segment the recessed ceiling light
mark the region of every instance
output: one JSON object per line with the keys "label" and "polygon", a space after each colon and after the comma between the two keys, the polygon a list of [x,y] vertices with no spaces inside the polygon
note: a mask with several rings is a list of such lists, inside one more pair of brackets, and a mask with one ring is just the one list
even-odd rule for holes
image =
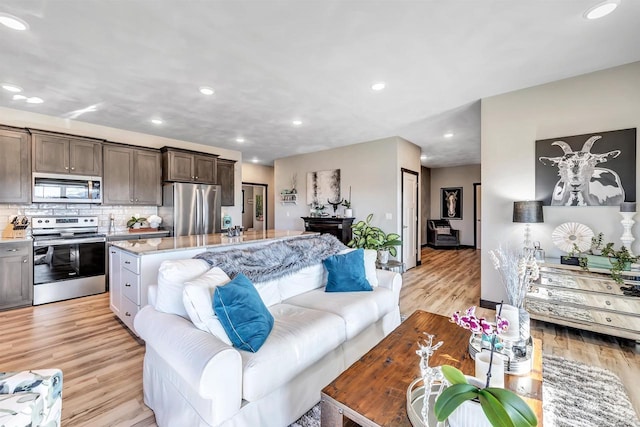
{"label": "recessed ceiling light", "polygon": [[294,126],[298,126],[302,125],[302,121],[300,120],[293,120],[292,123]]}
{"label": "recessed ceiling light", "polygon": [[27,104],[28,103],[35,104],[39,104],[44,102],[44,100],[38,97],[30,97],[26,99]]}
{"label": "recessed ceiling light", "polygon": [[450,138],[454,136],[455,135],[451,132],[448,132],[443,135],[446,138]]}
{"label": "recessed ceiling light", "polygon": [[253,163],[257,163],[260,161],[256,158],[255,158],[253,159],[252,160]]}
{"label": "recessed ceiling light", "polygon": [[200,92],[205,95],[213,95],[215,92],[213,88],[207,86],[203,86],[199,88],[199,90]]}
{"label": "recessed ceiling light", "polygon": [[386,85],[384,82],[378,82],[373,84],[372,83],[371,89],[375,91],[380,91],[384,89],[385,89]]}
{"label": "recessed ceiling light", "polygon": [[244,143],[245,141],[245,139],[241,137],[239,137],[234,140],[238,143]]}
{"label": "recessed ceiling light", "polygon": [[8,83],[2,83],[2,88],[7,91],[16,93],[21,92],[22,92],[23,89],[20,87],[19,86]]}
{"label": "recessed ceiling light", "polygon": [[156,118],[152,119],[151,118],[151,123],[158,125],[163,124],[163,120]]}
{"label": "recessed ceiling light", "polygon": [[611,13],[616,9],[619,4],[619,0],[607,0],[596,5],[590,8],[584,13],[584,17],[589,20],[593,20],[601,18]]}
{"label": "recessed ceiling light", "polygon": [[428,157],[424,154],[420,156],[421,161],[422,160],[426,160],[427,158]]}
{"label": "recessed ceiling light", "polygon": [[0,24],[12,29],[20,31],[28,30],[29,26],[26,22],[21,19],[9,14],[0,13]]}
{"label": "recessed ceiling light", "polygon": [[23,95],[17,94],[16,94],[12,96],[13,100],[22,100],[27,99],[27,97]]}

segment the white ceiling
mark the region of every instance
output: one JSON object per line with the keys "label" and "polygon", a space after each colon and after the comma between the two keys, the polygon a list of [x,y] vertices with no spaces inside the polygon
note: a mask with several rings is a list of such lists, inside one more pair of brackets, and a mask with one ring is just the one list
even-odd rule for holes
{"label": "white ceiling", "polygon": [[[24,95],[42,97],[46,102],[37,105],[13,100],[10,92],[0,90],[0,106],[62,117],[73,117],[75,111],[97,104],[97,111],[84,113],[76,120],[242,151],[244,160],[269,164],[277,158],[398,135],[420,146],[427,157],[424,166],[439,167],[480,163],[480,102],[481,98],[640,60],[640,0],[623,0],[615,13],[594,22],[581,17],[586,9],[600,0],[339,1],[327,0],[246,1],[164,0],[1,0],[0,12],[16,15],[29,23],[29,31],[19,32],[0,26],[0,82],[12,82],[24,88]],[[217,92],[209,97],[199,94],[199,86],[212,86]],[[370,84],[381,80],[387,83],[385,91],[373,92]],[[160,117],[166,122],[160,126],[149,123],[152,117]],[[297,117],[304,122],[297,128],[290,124]],[[442,137],[448,130],[456,134],[451,139]],[[246,143],[235,143],[236,136],[244,136]]]}

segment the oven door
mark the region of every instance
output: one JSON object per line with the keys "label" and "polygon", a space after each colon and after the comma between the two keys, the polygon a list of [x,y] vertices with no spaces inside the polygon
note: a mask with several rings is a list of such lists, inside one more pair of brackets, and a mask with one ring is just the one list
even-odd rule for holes
{"label": "oven door", "polygon": [[34,285],[36,286],[48,283],[105,275],[105,237],[46,240],[34,240]]}

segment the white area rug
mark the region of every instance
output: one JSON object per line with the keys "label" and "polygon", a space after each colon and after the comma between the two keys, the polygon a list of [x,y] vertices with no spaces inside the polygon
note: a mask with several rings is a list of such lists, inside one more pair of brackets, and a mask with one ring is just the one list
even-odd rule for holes
{"label": "white area rug", "polygon": [[[623,385],[617,376],[608,370],[589,366],[581,363],[555,356],[543,355],[543,403],[544,423],[545,427],[640,427],[640,423]],[[317,405],[289,427],[320,427],[320,407]]]}

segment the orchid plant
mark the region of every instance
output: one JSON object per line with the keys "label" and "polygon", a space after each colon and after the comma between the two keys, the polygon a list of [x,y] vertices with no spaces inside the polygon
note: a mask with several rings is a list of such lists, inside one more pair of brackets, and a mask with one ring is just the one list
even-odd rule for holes
{"label": "orchid plant", "polygon": [[463,313],[459,311],[453,313],[450,320],[457,325],[474,333],[480,333],[491,336],[491,358],[485,387],[481,388],[471,385],[461,371],[449,365],[442,366],[441,370],[444,376],[451,385],[440,394],[435,402],[434,413],[438,421],[444,421],[465,401],[474,399],[478,400],[488,420],[493,426],[518,427],[531,427],[537,425],[537,418],[529,406],[516,394],[509,390],[489,386],[491,374],[491,368],[497,335],[505,332],[509,326],[509,322],[497,314],[495,326],[484,318],[475,316],[476,307],[472,306]]}

